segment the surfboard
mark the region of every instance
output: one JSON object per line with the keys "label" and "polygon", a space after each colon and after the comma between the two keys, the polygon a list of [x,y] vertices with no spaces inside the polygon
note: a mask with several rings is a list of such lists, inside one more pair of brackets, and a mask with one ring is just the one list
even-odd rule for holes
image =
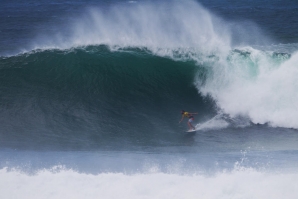
{"label": "surfboard", "polygon": [[198,131],[196,130],[187,130],[189,131],[185,131],[185,133],[192,133]]}

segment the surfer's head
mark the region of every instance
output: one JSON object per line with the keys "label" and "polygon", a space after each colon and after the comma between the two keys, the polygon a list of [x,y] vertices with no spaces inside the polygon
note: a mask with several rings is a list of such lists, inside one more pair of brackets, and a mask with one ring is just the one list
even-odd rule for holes
{"label": "surfer's head", "polygon": [[181,110],[181,114],[184,114],[185,111],[183,110]]}

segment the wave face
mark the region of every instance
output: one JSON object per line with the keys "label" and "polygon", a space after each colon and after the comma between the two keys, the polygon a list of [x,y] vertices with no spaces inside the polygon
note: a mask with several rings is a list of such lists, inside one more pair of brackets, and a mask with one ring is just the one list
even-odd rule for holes
{"label": "wave face", "polygon": [[184,62],[174,61],[168,58],[163,58],[138,49],[131,49],[127,52],[123,51],[112,52],[104,46],[91,46],[83,49],[74,49],[70,51],[53,50],[37,52],[1,59],[1,120],[4,125],[1,129],[2,133],[6,134],[3,142],[3,146],[28,138],[28,143],[32,144],[30,140],[36,137],[46,144],[49,140],[60,140],[60,144],[69,140],[83,144],[82,140],[86,139],[88,141],[104,145],[110,139],[115,141],[124,137],[135,139],[134,136],[144,141],[152,139],[162,132],[166,136],[174,130],[173,121],[178,124],[181,108],[200,110],[200,118],[212,114],[213,101],[198,95],[193,83],[195,73],[200,71],[204,75],[204,69],[197,68],[193,61]]}

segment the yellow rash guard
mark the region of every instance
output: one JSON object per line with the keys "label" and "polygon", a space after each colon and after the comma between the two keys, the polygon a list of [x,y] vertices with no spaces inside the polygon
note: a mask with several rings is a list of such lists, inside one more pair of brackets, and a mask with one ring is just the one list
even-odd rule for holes
{"label": "yellow rash guard", "polygon": [[184,112],[183,114],[184,116],[189,118],[193,118],[194,117],[187,112]]}

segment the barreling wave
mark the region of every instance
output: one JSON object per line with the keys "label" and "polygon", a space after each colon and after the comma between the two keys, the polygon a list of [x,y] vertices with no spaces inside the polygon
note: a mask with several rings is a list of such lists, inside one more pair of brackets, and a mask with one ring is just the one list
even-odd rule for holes
{"label": "barreling wave", "polygon": [[[41,146],[59,140],[59,145],[74,145],[81,147],[85,142],[89,145],[105,144],[109,140],[125,142],[120,138],[127,137],[127,145],[131,141],[139,143],[156,142],[156,137],[166,140],[174,132],[182,130],[173,126],[173,121],[179,120],[179,111],[182,109],[199,111],[198,119],[200,129],[214,129],[248,125],[251,122],[255,124],[268,124],[275,127],[298,128],[298,124],[295,120],[298,115],[297,101],[298,97],[297,64],[297,45],[264,45],[268,40],[255,25],[245,26],[225,21],[215,16],[194,1],[155,4],[145,3],[129,5],[123,4],[102,8],[89,9],[86,14],[75,19],[73,23],[59,29],[59,34],[42,34],[26,47],[20,47],[26,52],[15,56],[1,57],[0,64],[1,119],[3,139],[3,145],[19,146],[18,140],[25,140],[28,145],[32,144],[32,139],[38,139]],[[240,118],[246,122],[235,123]],[[254,33],[247,34],[248,30]]]}
{"label": "barreling wave", "polygon": [[0,80],[1,104],[1,123],[4,124],[1,129],[3,146],[16,143],[21,140],[25,143],[37,143],[31,139],[35,138],[45,145],[49,142],[59,140],[59,145],[82,144],[86,141],[91,147],[93,142],[97,145],[108,143],[108,140],[116,140],[126,137],[138,142],[154,140],[159,141],[154,136],[161,135],[168,135],[178,130],[173,126],[173,122],[178,123],[181,109],[194,110],[200,110],[199,118],[215,112],[213,108],[214,104],[212,100],[198,95],[193,83],[196,72],[204,74],[204,69],[197,67],[194,61],[174,61],[168,58],[159,57],[140,49],[129,49],[125,51],[111,51],[105,46],[88,46],[90,47],[73,49],[68,51],[54,50],[39,51],[1,59],[1,76]]}
{"label": "barreling wave", "polygon": [[298,69],[295,63],[297,58],[297,44],[279,45],[272,45],[272,41],[254,22],[245,22],[237,23],[221,19],[210,12],[195,1],[178,2],[171,1],[158,4],[147,2],[132,4],[117,4],[112,6],[89,9],[72,24],[62,30],[66,33],[48,37],[41,37],[34,41],[38,43],[30,48],[70,48],[78,46],[99,45],[105,45],[114,50],[129,48],[138,48],[145,49],[156,56],[169,58],[176,61],[194,62],[196,69],[194,83],[202,96],[211,96],[221,111],[233,117],[246,117],[254,123],[291,128],[298,128],[298,124],[294,118],[298,117],[297,98],[297,81],[295,77]]}
{"label": "barreling wave", "polygon": [[200,52],[190,50],[185,53],[173,51],[173,56],[159,56],[145,49],[131,48],[111,50],[105,45],[66,50],[52,50],[38,51],[11,57],[5,57],[1,59],[1,88],[1,114],[3,144],[18,145],[20,140],[32,145],[32,138],[40,139],[39,143],[45,144],[58,141],[57,145],[76,145],[80,146],[86,142],[90,146],[99,144],[104,145],[111,140],[116,141],[124,137],[128,138],[128,142],[138,142],[142,144],[168,139],[172,133],[182,129],[173,126],[173,122],[179,120],[179,111],[182,109],[199,111],[196,121],[201,123],[198,128],[204,130],[250,125],[247,121],[274,126],[297,128],[295,121],[297,95],[294,91],[297,87],[295,61],[298,56],[285,53],[272,53],[249,48],[232,50],[225,59],[220,55],[203,56]]}

